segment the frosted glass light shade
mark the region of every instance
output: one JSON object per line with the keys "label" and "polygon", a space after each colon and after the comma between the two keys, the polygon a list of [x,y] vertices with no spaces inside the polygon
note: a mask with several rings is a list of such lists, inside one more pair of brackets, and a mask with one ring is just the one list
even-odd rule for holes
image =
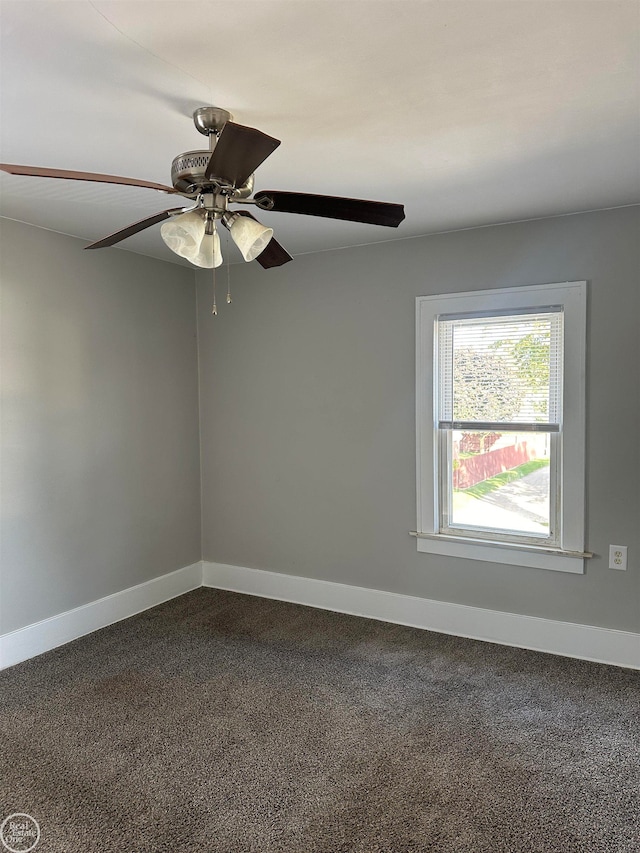
{"label": "frosted glass light shade", "polygon": [[186,258],[197,253],[205,233],[205,220],[199,211],[191,211],[170,219],[161,226],[161,236],[166,245],[175,253]]}
{"label": "frosted glass light shade", "polygon": [[220,247],[220,239],[214,225],[214,230],[212,234],[205,234],[202,239],[198,252],[192,255],[184,256],[193,264],[199,267],[208,268],[218,267],[222,264],[223,260]]}
{"label": "frosted glass light shade", "polygon": [[248,217],[237,215],[234,217],[230,227],[230,233],[232,238],[240,250],[245,261],[249,262],[256,258],[267,246],[273,235],[273,229],[263,226],[258,222]]}
{"label": "frosted glass light shade", "polygon": [[161,235],[163,240],[172,251],[197,266],[207,268],[217,267],[222,264],[219,236],[214,228],[213,234],[206,234],[206,212],[198,210],[181,214],[164,223],[161,227]]}

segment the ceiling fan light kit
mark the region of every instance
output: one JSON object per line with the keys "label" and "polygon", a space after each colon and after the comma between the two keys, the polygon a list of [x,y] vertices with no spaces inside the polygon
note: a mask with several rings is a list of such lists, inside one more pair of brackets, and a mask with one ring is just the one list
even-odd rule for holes
{"label": "ceiling fan light kit", "polygon": [[146,181],[103,174],[4,164],[0,164],[0,169],[12,174],[120,184],[153,189],[194,200],[195,206],[165,210],[130,225],[86,247],[95,249],[113,245],[153,225],[164,222],[161,228],[162,239],[171,250],[197,267],[214,268],[222,264],[219,236],[216,229],[218,219],[225,226],[247,262],[255,259],[264,268],[276,267],[293,260],[290,254],[273,238],[273,229],[262,225],[247,211],[229,211],[229,204],[253,205],[262,210],[300,214],[393,227],[397,227],[405,218],[403,205],[397,204],[294,192],[263,190],[254,194],[254,171],[280,146],[280,141],[256,129],[235,123],[228,110],[209,106],[194,110],[193,119],[196,129],[208,138],[209,149],[184,152],[173,159],[171,170],[172,187]]}

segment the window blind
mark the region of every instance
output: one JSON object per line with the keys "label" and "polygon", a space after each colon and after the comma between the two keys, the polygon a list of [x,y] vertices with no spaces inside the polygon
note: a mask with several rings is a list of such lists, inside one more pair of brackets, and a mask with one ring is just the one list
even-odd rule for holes
{"label": "window blind", "polygon": [[438,394],[438,424],[440,428],[494,431],[532,431],[555,432],[560,430],[562,399],[563,314],[561,308],[541,311],[493,315],[455,316],[440,315],[437,320],[437,351],[440,379]]}

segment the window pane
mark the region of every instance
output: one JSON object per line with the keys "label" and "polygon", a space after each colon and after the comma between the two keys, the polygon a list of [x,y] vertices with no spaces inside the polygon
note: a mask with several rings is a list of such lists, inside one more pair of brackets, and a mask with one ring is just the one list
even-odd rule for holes
{"label": "window pane", "polygon": [[505,433],[455,430],[450,432],[451,440],[450,488],[449,527],[478,528],[545,537],[550,537],[550,462],[552,437],[546,433]]}
{"label": "window pane", "polygon": [[441,396],[440,420],[494,423],[557,423],[560,409],[561,375],[562,312],[536,314],[442,320],[440,324]]}

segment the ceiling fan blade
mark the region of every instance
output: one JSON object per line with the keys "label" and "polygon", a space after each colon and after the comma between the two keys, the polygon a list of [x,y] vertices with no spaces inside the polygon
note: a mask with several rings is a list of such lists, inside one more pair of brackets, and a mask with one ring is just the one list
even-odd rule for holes
{"label": "ceiling fan blade", "polygon": [[[280,266],[294,259],[273,236],[264,250],[255,259],[264,269]],[[253,219],[254,221],[258,221],[252,214],[246,211],[235,211],[240,215]]]}
{"label": "ceiling fan blade", "polygon": [[111,246],[151,226],[171,217],[173,215],[184,212],[184,208],[176,208],[160,212],[130,225],[104,238],[85,247],[85,249],[96,249]]}
{"label": "ceiling fan blade", "polygon": [[255,260],[265,269],[280,266],[293,260],[292,256],[288,252],[279,242],[272,238],[266,247]]}
{"label": "ceiling fan blade", "polygon": [[55,178],[125,185],[153,189],[167,193],[176,193],[177,191],[171,187],[156,183],[135,179],[104,174],[25,166],[10,164],[0,164],[0,170],[16,175]]}
{"label": "ceiling fan blade", "polygon": [[381,202],[303,193],[265,190],[255,193],[254,198],[258,205],[266,210],[303,214],[392,227],[397,227],[405,218],[404,205]]}
{"label": "ceiling fan blade", "polygon": [[215,178],[221,178],[236,187],[241,187],[259,165],[280,145],[280,141],[263,133],[257,129],[245,126],[228,121],[225,125],[215,147],[206,169],[205,175],[206,179]]}

